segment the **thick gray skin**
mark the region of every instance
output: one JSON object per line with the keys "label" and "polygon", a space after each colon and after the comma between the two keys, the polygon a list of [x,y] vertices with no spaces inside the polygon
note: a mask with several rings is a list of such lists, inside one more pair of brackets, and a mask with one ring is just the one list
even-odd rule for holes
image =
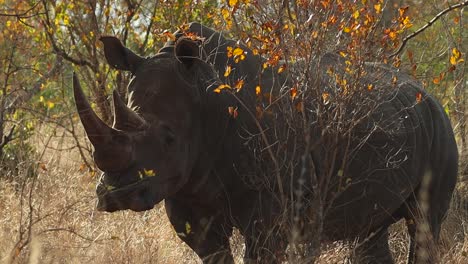
{"label": "thick gray skin", "polygon": [[[324,223],[324,234],[329,240],[350,239],[358,239],[359,246],[356,250],[356,260],[360,263],[393,263],[388,246],[388,227],[402,218],[406,219],[410,236],[410,251],[407,263],[416,263],[416,235],[417,223],[422,221],[417,200],[424,175],[430,175],[431,181],[428,187],[429,199],[429,209],[427,213],[427,221],[434,240],[438,240],[441,224],[446,214],[457,177],[458,152],[450,122],[440,104],[432,97],[424,92],[419,84],[408,76],[381,65],[368,65],[373,73],[362,83],[372,83],[376,87],[390,86],[392,75],[398,76],[399,93],[389,95],[390,101],[381,105],[379,113],[383,112],[386,117],[396,114],[404,118],[403,123],[393,120],[387,122],[387,129],[394,128],[398,133],[388,134],[378,130],[370,137],[369,142],[356,152],[356,156],[349,168],[349,176],[357,182],[336,198],[331,210],[326,216]],[[259,71],[262,60],[258,57],[249,54],[246,61],[236,64],[227,58],[223,52],[227,46],[235,46],[235,42],[224,38],[219,33],[197,23],[192,23],[189,30],[206,38],[209,42],[204,45],[205,52],[220,76],[223,76],[226,64],[236,65],[235,75],[229,77],[234,81],[241,76],[247,76],[247,93],[252,92],[261,78],[263,89],[279,89],[286,80],[269,72],[260,75]],[[259,204],[264,204],[257,192],[237,197],[239,212],[234,211],[235,206],[225,214],[241,219],[248,215],[252,220],[262,218],[255,215],[258,209],[250,205],[257,200]],[[268,225],[252,230],[248,226],[237,226],[246,238],[246,249],[252,248],[255,240],[274,246],[267,251],[274,252],[282,248],[279,244],[272,241],[280,239],[278,234],[268,241],[256,234],[266,232],[272,228]],[[321,68],[325,71],[330,66],[335,67],[343,62],[334,55],[326,55],[322,60]],[[400,162],[392,168],[382,164],[386,159],[387,153]],[[262,253],[260,249],[246,251],[246,258],[255,258]],[[244,193],[242,186],[235,184],[229,197],[236,198],[235,192]],[[264,209],[268,219],[275,219],[273,206]],[[423,101],[415,106],[416,93],[422,93]],[[377,149],[378,143],[384,142],[393,146],[385,148]],[[231,172],[225,172],[225,178],[237,177]],[[385,123],[380,115],[376,114],[374,119]],[[244,94],[243,99],[255,98],[250,94]],[[224,83],[230,83],[225,78],[221,77]],[[369,173],[362,172],[366,166]],[[267,204],[274,204],[265,198]],[[314,162],[320,164],[320,158]],[[380,170],[376,173],[371,169]]]}
{"label": "thick gray skin", "polygon": [[[186,83],[197,83],[200,92],[195,95],[179,95],[177,100],[188,101],[187,105],[198,105],[194,101],[201,101],[201,108],[190,108],[192,125],[188,131],[183,131],[191,145],[189,152],[179,151],[179,157],[153,165],[148,161],[144,168],[162,169],[162,174],[168,175],[170,170],[165,168],[164,164],[172,164],[170,160],[182,160],[184,164],[177,167],[177,176],[161,176],[176,179],[172,185],[163,180],[161,184],[151,178],[133,193],[124,188],[125,196],[98,193],[100,200],[118,200],[101,204],[101,210],[111,211],[128,209],[137,210],[147,210],[164,198],[168,216],[178,235],[207,263],[234,263],[228,240],[234,227],[239,229],[246,241],[245,260],[262,263],[279,263],[276,252],[283,252],[287,244],[288,235],[277,228],[276,223],[281,211],[274,194],[262,187],[254,188],[243,180],[260,168],[269,168],[271,164],[252,164],[253,156],[249,147],[239,135],[246,128],[255,131],[256,127],[241,108],[239,118],[233,119],[227,114],[226,107],[239,104],[227,93],[216,94],[210,91],[209,83],[215,78],[204,65],[197,62],[187,72],[174,76],[184,76],[188,80],[160,85],[158,89],[176,89],[168,86]],[[398,75],[398,87],[368,120],[383,126],[371,135],[366,143],[357,148],[344,177],[352,179],[352,184],[336,197],[324,220],[324,237],[328,240],[357,239],[360,245],[356,250],[356,263],[393,263],[388,246],[387,227],[403,218],[407,220],[409,233],[411,237],[408,263],[414,263],[416,246],[415,229],[421,218],[417,199],[424,175],[431,175],[429,186],[429,209],[426,215],[433,239],[437,241],[441,224],[447,211],[456,180],[458,153],[450,123],[442,107],[417,84],[406,75],[380,65],[370,65],[369,70],[375,73],[362,83],[370,82],[383,87],[390,84],[392,75]],[[220,77],[228,64],[237,66],[230,77],[234,81],[243,76],[247,83],[238,95],[245,105],[254,109],[255,87],[261,79],[263,89],[277,91],[287,80],[282,76],[276,76],[270,72],[260,74],[261,58],[249,53],[246,60],[237,65],[225,56],[226,45],[235,46],[235,42],[227,40],[218,33],[197,23],[192,23],[189,30],[205,38],[204,54],[194,54],[212,62]],[[154,108],[161,103],[156,96],[149,97],[148,89],[154,89],[154,81],[146,86],[131,83],[129,90],[134,92],[133,105],[140,107],[140,115],[151,124],[157,122],[152,117],[158,110]],[[188,64],[177,52],[177,44],[169,42],[157,56],[145,61],[158,66],[159,78],[166,76],[174,69],[166,69],[174,53],[183,64]],[[131,65],[115,67],[136,73],[137,78],[153,78],[156,72],[140,73],[149,67],[139,67]],[[338,67],[342,62],[336,56],[326,55],[318,67],[325,71],[328,66]],[[320,177],[322,158],[320,149],[314,149],[312,155]],[[136,173],[126,168],[120,172],[120,179],[125,179]],[[134,61],[132,53],[116,60],[125,62]],[[116,179],[105,170],[104,182],[112,182]],[[117,65],[111,57],[116,55],[106,51],[106,57],[111,65]],[[423,100],[415,105],[416,93],[422,93]],[[135,139],[136,144],[145,144],[149,139]],[[138,161],[152,155],[149,150]],[[164,152],[151,157],[157,160]],[[221,77],[222,84],[231,81]],[[132,203],[126,203],[130,195]],[[170,119],[181,118],[179,114]],[[126,184],[115,184],[122,188]]]}

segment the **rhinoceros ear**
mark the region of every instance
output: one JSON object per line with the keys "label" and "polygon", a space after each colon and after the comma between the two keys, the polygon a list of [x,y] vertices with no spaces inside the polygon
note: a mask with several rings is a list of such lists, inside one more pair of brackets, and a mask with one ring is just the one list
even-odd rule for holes
{"label": "rhinoceros ear", "polygon": [[135,74],[136,69],[141,65],[145,58],[143,58],[133,52],[129,49],[124,46],[118,38],[110,36],[104,36],[99,39],[104,45],[104,51],[106,59],[109,65],[117,69],[121,70],[130,71]]}
{"label": "rhinoceros ear", "polygon": [[200,59],[200,43],[199,41],[195,41],[190,38],[186,37],[182,37],[177,40],[177,41],[175,45],[175,54],[178,60],[180,61],[189,67],[192,66],[195,60]]}

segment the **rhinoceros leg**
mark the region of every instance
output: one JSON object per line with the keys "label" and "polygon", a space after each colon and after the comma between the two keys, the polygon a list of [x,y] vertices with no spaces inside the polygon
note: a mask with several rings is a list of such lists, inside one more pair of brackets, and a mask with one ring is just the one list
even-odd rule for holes
{"label": "rhinoceros leg", "polygon": [[213,264],[224,263],[229,264],[234,262],[230,249],[229,242],[229,238],[232,233],[232,227],[227,226],[215,216],[207,214],[202,208],[195,208],[192,206],[188,206],[181,202],[174,199],[165,199],[165,206],[168,217],[176,232],[180,239],[184,241],[202,259],[204,264]]}
{"label": "rhinoceros leg", "polygon": [[354,253],[352,257],[352,263],[359,264],[387,264],[394,263],[388,243],[388,232],[387,228],[382,228],[375,233],[371,234],[365,238],[359,239],[358,244],[354,250]]}
{"label": "rhinoceros leg", "polygon": [[249,234],[245,234],[245,248],[244,263],[268,263],[270,264],[281,263],[284,258],[284,252],[287,246],[287,242],[282,235],[276,228],[265,229],[257,229],[253,231]]}
{"label": "rhinoceros leg", "polygon": [[[409,236],[408,258],[406,262],[409,264],[426,263],[437,263],[437,252],[436,247],[439,235],[441,223],[441,216],[430,214],[435,211],[430,211],[428,215],[423,217],[419,209],[414,209],[407,214],[411,216],[406,216],[406,224]],[[411,208],[415,208],[414,204]]]}

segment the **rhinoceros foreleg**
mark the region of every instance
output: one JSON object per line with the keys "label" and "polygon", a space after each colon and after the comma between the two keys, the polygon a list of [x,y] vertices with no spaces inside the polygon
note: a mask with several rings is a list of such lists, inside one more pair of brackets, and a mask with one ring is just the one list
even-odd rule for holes
{"label": "rhinoceros foreleg", "polygon": [[268,264],[282,263],[285,257],[284,252],[287,246],[287,242],[279,231],[275,227],[270,229],[257,229],[253,231],[249,234],[244,234],[245,240],[245,248],[244,263],[270,263]]}
{"label": "rhinoceros foreleg", "polygon": [[232,233],[232,228],[223,223],[220,219],[213,215],[206,214],[202,208],[195,208],[192,206],[187,206],[183,203],[179,201],[171,199],[165,199],[165,206],[168,217],[176,232],[179,238],[187,244],[203,261],[203,263],[208,264],[226,263],[227,264],[234,263],[233,257],[230,250],[229,242],[229,238]]}
{"label": "rhinoceros foreleg", "polygon": [[387,264],[394,263],[388,243],[388,232],[387,228],[382,228],[376,232],[371,234],[365,238],[359,239],[358,244],[354,250],[354,253],[352,257],[352,263],[361,264]]}

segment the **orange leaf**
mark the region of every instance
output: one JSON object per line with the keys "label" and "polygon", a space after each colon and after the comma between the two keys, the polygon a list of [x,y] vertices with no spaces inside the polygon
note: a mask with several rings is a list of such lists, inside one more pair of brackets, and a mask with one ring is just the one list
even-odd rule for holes
{"label": "orange leaf", "polygon": [[176,38],[169,30],[165,30],[162,34],[164,36],[168,39],[174,41],[176,40]]}
{"label": "orange leaf", "polygon": [[297,103],[295,107],[298,113],[299,112],[301,113],[304,112],[304,105],[302,101],[301,101]]}
{"label": "orange leaf", "polygon": [[261,107],[260,106],[256,106],[256,117],[257,119],[261,119],[263,116],[263,111]]}
{"label": "orange leaf", "polygon": [[241,90],[244,84],[244,80],[240,79],[236,82],[236,83],[234,87],[237,91],[238,92]]}
{"label": "orange leaf", "polygon": [[420,92],[416,93],[416,102],[419,103],[421,102],[422,98],[422,94],[423,93]]}
{"label": "orange leaf", "polygon": [[329,104],[330,100],[330,94],[326,92],[325,91],[322,95],[322,99],[324,104],[326,105]]}
{"label": "orange leaf", "polygon": [[290,95],[292,99],[295,99],[297,96],[297,89],[294,87],[290,89]]}
{"label": "orange leaf", "polygon": [[237,118],[238,114],[237,107],[234,107],[230,106],[229,108],[228,106],[228,111],[230,115],[234,118]]}
{"label": "orange leaf", "polygon": [[86,164],[84,163],[82,163],[79,168],[79,171],[82,172],[86,169]]}
{"label": "orange leaf", "polygon": [[46,165],[44,163],[40,163],[39,166],[43,171],[47,171]]}

